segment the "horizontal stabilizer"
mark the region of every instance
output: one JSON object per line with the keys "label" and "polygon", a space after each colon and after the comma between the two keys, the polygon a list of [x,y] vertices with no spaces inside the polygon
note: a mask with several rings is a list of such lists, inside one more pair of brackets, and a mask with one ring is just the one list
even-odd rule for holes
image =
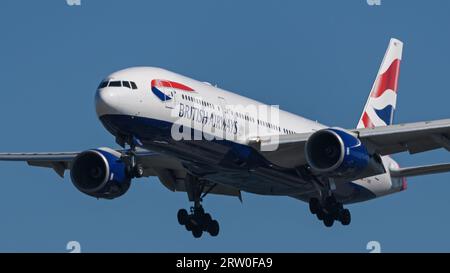
{"label": "horizontal stabilizer", "polygon": [[447,163],[443,164],[439,164],[423,166],[393,169],[389,170],[392,177],[400,178],[416,176],[434,174],[446,172],[450,172],[450,163]]}

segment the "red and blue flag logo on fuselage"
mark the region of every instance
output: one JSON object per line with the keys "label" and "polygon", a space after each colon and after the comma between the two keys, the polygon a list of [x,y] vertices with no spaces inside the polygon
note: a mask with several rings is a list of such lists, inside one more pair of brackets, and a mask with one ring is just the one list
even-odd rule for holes
{"label": "red and blue flag logo on fuselage", "polygon": [[173,98],[173,92],[177,90],[183,91],[186,92],[194,92],[195,90],[183,84],[177,82],[165,80],[158,79],[154,79],[151,83],[151,89],[155,96],[159,98],[163,102],[172,100]]}

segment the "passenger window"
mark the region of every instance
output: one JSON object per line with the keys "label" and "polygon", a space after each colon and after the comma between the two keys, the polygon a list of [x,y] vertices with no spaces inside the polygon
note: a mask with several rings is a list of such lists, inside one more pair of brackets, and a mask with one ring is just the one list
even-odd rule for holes
{"label": "passenger window", "polygon": [[136,83],[131,81],[131,83],[130,81],[132,89],[135,89],[133,90],[138,89]]}
{"label": "passenger window", "polygon": [[122,81],[123,88],[124,87],[126,87],[131,89],[130,83],[127,81]]}
{"label": "passenger window", "polygon": [[109,84],[110,87],[120,87],[122,86],[121,81],[111,81]]}

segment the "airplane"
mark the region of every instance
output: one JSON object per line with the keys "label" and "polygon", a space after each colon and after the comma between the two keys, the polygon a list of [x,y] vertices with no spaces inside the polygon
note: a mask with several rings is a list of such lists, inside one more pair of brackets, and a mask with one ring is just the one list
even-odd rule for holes
{"label": "airplane", "polygon": [[99,120],[121,148],[115,149],[103,147],[74,152],[18,153],[0,153],[0,161],[23,161],[32,166],[51,168],[62,178],[68,169],[72,183],[80,192],[99,199],[115,199],[127,193],[133,179],[144,177],[156,177],[170,191],[187,193],[188,198],[193,204],[190,210],[180,209],[177,214],[178,223],[198,239],[204,232],[216,237],[219,233],[219,224],[202,206],[203,199],[210,194],[226,195],[242,199],[242,192],[264,195],[290,197],[308,203],[310,212],[330,228],[336,221],[345,226],[351,223],[351,212],[343,206],[366,201],[407,190],[407,177],[445,172],[450,171],[450,164],[440,164],[403,168],[390,156],[402,152],[413,154],[443,148],[450,151],[450,119],[402,124],[393,124],[397,98],[400,67],[404,43],[392,37],[356,128],[346,129],[328,126],[224,90],[206,82],[198,81],[157,67],[133,67],[113,73],[102,80],[95,94],[95,107]]}

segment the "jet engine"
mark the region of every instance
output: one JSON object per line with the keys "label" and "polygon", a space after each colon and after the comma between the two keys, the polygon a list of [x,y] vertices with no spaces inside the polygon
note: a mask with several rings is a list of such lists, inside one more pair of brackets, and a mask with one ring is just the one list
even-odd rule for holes
{"label": "jet engine", "polygon": [[73,160],[70,173],[72,182],[77,189],[86,194],[97,198],[112,199],[119,197],[126,193],[130,186],[131,178],[128,174],[127,165],[121,158],[121,154],[116,151],[108,148],[101,148],[82,152]]}
{"label": "jet engine", "polygon": [[305,146],[305,153],[307,162],[314,172],[320,174],[335,178],[356,179],[368,174],[376,175],[385,172],[384,166],[379,155],[369,153],[365,145],[359,140],[357,136],[352,133],[342,129],[332,128],[328,128],[317,132],[310,136]]}

